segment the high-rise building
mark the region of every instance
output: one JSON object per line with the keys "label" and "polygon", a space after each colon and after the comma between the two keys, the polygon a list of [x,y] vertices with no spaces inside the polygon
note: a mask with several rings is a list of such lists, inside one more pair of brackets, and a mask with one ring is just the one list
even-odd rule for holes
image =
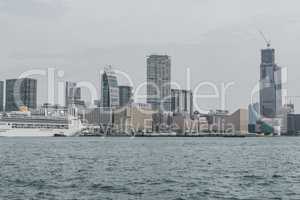
{"label": "high-rise building", "polygon": [[130,103],[132,102],[132,87],[128,86],[119,86],[119,95],[120,105],[121,107],[125,106]]}
{"label": "high-rise building", "polygon": [[101,101],[97,99],[98,100],[94,100],[94,104],[93,102],[94,106],[99,107],[101,107]]}
{"label": "high-rise building", "polygon": [[248,108],[249,121],[248,128],[249,133],[256,133],[256,129],[257,123],[259,119],[260,113],[260,107],[259,103],[253,103],[255,104],[250,104]]}
{"label": "high-rise building", "polygon": [[192,91],[186,90],[172,89],[171,92],[171,111],[174,113],[178,113],[187,114],[190,116],[192,116],[193,112],[193,95]]}
{"label": "high-rise building", "polygon": [[271,48],[268,48],[261,50],[261,54],[260,77],[260,114],[264,117],[269,118],[273,118],[277,116],[282,107],[282,95],[281,72],[281,68],[275,64],[275,50]]}
{"label": "high-rise building", "polygon": [[2,81],[0,81],[0,112],[3,112],[4,110],[4,82]]}
{"label": "high-rise building", "polygon": [[6,91],[5,110],[6,112],[15,111],[19,111],[21,107],[25,107],[29,109],[36,109],[37,107],[37,80],[29,78],[23,78],[21,79],[12,79],[6,80]]}
{"label": "high-rise building", "polygon": [[283,107],[279,116],[279,117],[281,120],[281,134],[283,135],[288,133],[288,116],[289,114],[293,114],[295,113],[295,109],[294,104],[293,105],[290,101],[290,103],[283,105]]}
{"label": "high-rise building", "polygon": [[290,135],[295,135],[299,136],[300,134],[300,114],[288,114],[287,117],[287,134]]}
{"label": "high-rise building", "polygon": [[104,72],[101,76],[101,97],[102,107],[108,107],[115,108],[119,106],[120,105],[119,98],[119,90],[117,78],[116,74],[112,69],[111,67],[104,69]]}
{"label": "high-rise building", "polygon": [[147,103],[151,104],[152,108],[161,112],[170,112],[171,110],[171,60],[169,56],[165,55],[150,55],[147,59]]}
{"label": "high-rise building", "polygon": [[84,101],[81,100],[81,88],[77,86],[77,83],[73,82],[66,82],[65,87],[65,106],[68,107],[72,105],[80,106],[79,105],[83,106],[84,105]]}

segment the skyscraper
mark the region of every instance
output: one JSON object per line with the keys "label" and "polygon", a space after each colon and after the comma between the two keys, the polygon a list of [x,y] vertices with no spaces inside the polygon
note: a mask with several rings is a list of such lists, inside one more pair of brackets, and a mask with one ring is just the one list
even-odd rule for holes
{"label": "skyscraper", "polygon": [[12,79],[6,80],[6,91],[5,110],[6,112],[15,111],[19,111],[20,108],[24,106],[28,108],[29,109],[36,109],[37,105],[37,80],[29,78],[24,78],[20,79]]}
{"label": "skyscraper", "polygon": [[274,118],[278,114],[282,107],[282,95],[281,72],[281,68],[275,64],[275,50],[271,48],[268,48],[261,50],[261,54],[260,77],[260,113],[263,117],[270,118]]}
{"label": "skyscraper", "polygon": [[175,113],[184,113],[190,115],[188,116],[192,116],[193,112],[193,94],[191,91],[187,90],[172,89],[171,92],[171,111]]}
{"label": "skyscraper", "polygon": [[147,103],[151,104],[151,105],[154,110],[169,112],[171,111],[171,61],[169,56],[165,55],[150,55],[147,59]]}
{"label": "skyscraper", "polygon": [[132,87],[128,86],[119,86],[119,95],[120,105],[121,107],[125,106],[131,102],[132,100]]}
{"label": "skyscraper", "polygon": [[77,83],[71,82],[66,82],[65,89],[65,106],[68,107],[73,104],[76,105],[84,105],[84,101],[81,100],[81,88],[77,86]]}
{"label": "skyscraper", "polygon": [[249,118],[248,116],[249,120],[248,129],[249,133],[255,133],[256,131],[256,125],[259,119],[260,111],[259,112],[260,107],[259,103],[253,103],[248,106],[248,112]]}
{"label": "skyscraper", "polygon": [[3,112],[4,110],[4,82],[2,81],[0,81],[0,112]]}
{"label": "skyscraper", "polygon": [[119,98],[119,90],[117,78],[116,74],[112,69],[111,67],[104,69],[104,72],[101,76],[101,97],[102,107],[108,107],[115,108],[119,106],[120,105]]}

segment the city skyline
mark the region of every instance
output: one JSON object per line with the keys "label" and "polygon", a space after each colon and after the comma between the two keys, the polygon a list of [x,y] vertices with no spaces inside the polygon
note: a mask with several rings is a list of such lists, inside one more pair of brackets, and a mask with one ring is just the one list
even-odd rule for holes
{"label": "city skyline", "polygon": [[[249,110],[240,108],[231,113],[226,109],[226,104],[227,90],[230,85],[223,85],[220,96],[217,87],[210,82],[204,82],[199,84],[195,89],[189,90],[182,90],[178,84],[171,79],[171,73],[172,69],[170,56],[153,54],[147,57],[146,61],[147,69],[147,78],[146,82],[147,92],[147,103],[140,107],[134,100],[138,94],[134,94],[131,102],[132,87],[128,86],[120,86],[118,82],[120,74],[131,82],[130,75],[118,70],[114,69],[110,66],[106,67],[101,73],[101,96],[97,107],[86,107],[85,102],[81,100],[81,90],[83,85],[87,86],[88,82],[64,82],[65,98],[65,107],[58,105],[52,105],[48,102],[43,103],[43,106],[37,106],[37,80],[30,78],[6,79],[5,90],[5,111],[1,115],[3,120],[9,119],[11,116],[23,114],[24,119],[32,114],[47,117],[49,108],[58,109],[62,108],[71,113],[78,121],[74,123],[80,126],[82,121],[88,124],[98,122],[101,130],[109,130],[109,133],[128,134],[142,133],[147,129],[142,122],[150,120],[152,125],[152,131],[159,133],[164,132],[168,133],[172,130],[179,134],[193,133],[195,131],[198,133],[205,131],[223,134],[224,133],[247,134],[247,132],[268,135],[273,134],[280,136],[282,134],[297,134],[297,128],[295,122],[299,115],[295,113],[294,104],[283,104],[282,93],[284,89],[281,81],[288,77],[282,77],[282,68],[277,65],[275,61],[275,49],[271,48],[269,42],[267,42],[267,48],[261,50],[260,81],[258,88],[253,88],[252,93],[252,98],[258,91],[260,108],[258,113],[257,105],[252,103],[248,106]],[[203,99],[211,98],[211,96],[202,96],[202,99],[192,98],[195,96],[199,98],[198,89],[204,86],[208,86],[215,89],[215,98],[221,99],[224,107],[221,109],[211,110],[207,113],[199,108],[198,102]],[[17,125],[13,123],[13,127],[21,127],[23,128],[45,126],[40,124],[28,124],[24,122]],[[54,82],[55,78],[54,76],[55,70],[48,69],[48,82]],[[32,75],[42,75],[43,71],[29,71],[21,77],[29,77]],[[134,107],[136,112],[130,118],[126,115],[132,111]],[[136,126],[128,126],[129,119],[136,119],[130,122]],[[48,85],[48,90],[56,90],[50,86],[52,85]],[[143,108],[149,108],[150,105],[150,109],[144,113]],[[64,125],[58,125],[59,129],[65,127]],[[109,120],[102,124],[104,118]],[[57,75],[63,75],[60,70]],[[202,123],[205,117],[206,123]],[[139,115],[144,118],[136,117]],[[189,79],[189,73],[186,78]],[[10,126],[9,122],[6,126]],[[3,91],[3,84],[1,90]]]}
{"label": "city skyline", "polygon": [[[288,3],[255,0],[241,3],[236,1],[190,1],[186,2],[172,1],[158,1],[148,2],[134,1],[134,10],[130,5],[126,5],[121,1],[114,1],[120,4],[120,8],[115,8],[110,1],[92,1],[78,2],[57,0],[53,1],[27,1],[26,5],[13,0],[3,3],[0,17],[3,23],[3,33],[1,50],[1,77],[14,78],[23,72],[32,69],[46,69],[50,67],[54,67],[65,72],[64,79],[72,81],[83,80],[92,80],[95,85],[99,85],[98,71],[109,63],[117,68],[130,74],[136,74],[133,78],[134,84],[138,85],[146,79],[145,58],[152,53],[171,55],[172,61],[172,78],[177,81],[186,89],[186,79],[181,75],[186,73],[186,68],[190,68],[191,74],[191,87],[197,85],[199,81],[206,80],[212,81],[218,85],[222,83],[234,81],[235,85],[230,89],[228,109],[233,111],[237,107],[247,107],[249,102],[251,89],[259,80],[259,50],[265,48],[265,43],[257,31],[261,29],[272,42],[272,46],[277,50],[277,62],[288,68],[289,94],[294,97],[299,89],[297,83],[298,65],[296,44],[300,42],[299,33],[299,16],[297,8],[298,2]],[[41,77],[39,92],[41,98],[38,102],[45,102],[47,98],[44,92],[46,81]],[[204,107],[219,108],[219,102],[215,101],[203,102]],[[111,8],[117,9],[114,15],[106,11]],[[135,12],[139,13],[139,18],[135,17]],[[173,5],[172,9],[168,9],[168,5]],[[171,11],[166,13],[162,10]],[[148,18],[153,15],[157,17]]]}
{"label": "city skyline", "polygon": [[[212,81],[211,82],[203,80],[195,87],[191,88],[189,80],[191,73],[189,68],[185,69],[187,70],[185,75],[187,80],[187,87],[183,87],[171,78],[172,71],[171,62],[171,57],[168,55],[163,55],[153,54],[145,58],[145,63],[147,70],[146,74],[147,78],[141,85],[146,88],[144,84],[151,85],[152,84],[156,86],[158,90],[163,91],[160,95],[162,95],[157,101],[156,105],[160,105],[159,102],[169,96],[171,99],[171,89],[179,89],[184,90],[188,88],[193,92],[199,92],[198,89],[207,86],[213,92],[218,92],[211,95],[219,94],[217,97],[213,97],[220,101],[223,107],[217,107],[221,105],[216,105],[215,108],[205,107],[205,100],[211,97],[205,98],[200,98],[200,104],[198,98],[195,98],[193,103],[197,105],[196,110],[200,111],[204,108],[205,109],[204,113],[213,110],[221,109],[226,110],[230,110],[227,106],[228,97],[227,96],[228,88],[235,84],[235,82],[222,82],[221,88],[218,88],[218,85]],[[136,86],[135,85],[129,86],[132,82],[132,78],[136,77],[130,75],[125,72],[108,65],[107,67],[104,67],[104,71],[100,70],[100,85],[94,85],[96,91],[98,95],[96,98],[90,100],[89,106],[94,105],[94,101],[99,101],[97,100],[104,101],[101,105],[105,107],[109,107],[110,101],[104,99],[109,98],[109,93],[105,94],[103,92],[112,90],[108,88],[115,87],[114,91],[116,98],[112,98],[115,102],[113,107],[119,105],[119,91],[118,82],[123,79],[123,81],[128,82],[127,84],[120,84],[128,87],[132,87],[133,90],[137,88],[139,89],[137,94],[137,97],[133,96],[134,99],[138,99],[140,96],[141,89],[140,85]],[[261,81],[268,81],[275,82],[276,87],[280,87],[279,95],[272,96],[270,92],[266,92],[267,96],[269,96],[277,102],[279,97],[280,102],[275,104],[274,113],[280,110],[280,107],[289,102],[284,102],[282,94],[282,85],[286,86],[286,82],[281,83],[282,68],[278,66],[275,62],[275,49],[271,48],[268,43],[267,48],[261,49],[261,60],[259,86],[260,88],[264,83]],[[49,82],[54,82],[54,87],[58,86],[58,88],[51,88],[59,96],[54,97],[52,104],[67,105],[67,92],[69,85],[75,87],[78,82],[65,80],[63,76],[65,72],[54,68],[48,68],[47,71],[40,70],[46,74],[42,74],[41,72],[36,73],[37,70],[30,70],[23,72],[22,76],[27,75],[31,76],[36,74],[49,77],[55,78]],[[251,97],[249,94],[249,100],[253,101],[256,97],[256,101],[262,101],[264,100],[258,97],[261,97],[260,93],[261,87],[260,89],[255,87],[251,88],[246,88],[252,90]],[[60,90],[59,85],[62,81],[65,85],[65,94],[64,92],[65,97],[64,99],[65,103],[59,102],[60,96]],[[83,99],[77,102],[82,105],[84,104],[85,95],[81,95],[83,87],[77,86],[79,94]],[[153,104],[148,100],[148,96],[155,96],[154,92],[147,94],[147,99],[146,97],[142,98],[143,102]],[[45,103],[50,103],[52,102],[46,101],[39,101],[38,105],[42,105]],[[264,66],[270,66],[272,70],[270,71],[264,69]],[[171,103],[166,103],[168,104],[167,108],[171,109]],[[56,76],[61,79],[57,83],[55,82],[57,78]],[[89,80],[88,84],[92,84],[93,80]],[[159,107],[153,105],[155,110]],[[37,99],[40,99],[40,93],[37,97]],[[264,63],[264,59],[267,59],[266,63]],[[50,89],[49,86],[47,91],[48,93]],[[107,84],[108,87],[106,90],[105,88]],[[78,84],[82,84],[80,80]],[[277,80],[273,80],[277,78],[280,82]],[[204,91],[201,89],[200,93]],[[40,82],[38,85],[41,86]],[[273,61],[268,61],[271,59]],[[283,77],[286,79],[288,77]],[[155,72],[155,75],[152,73]],[[62,76],[59,74],[63,74]],[[271,80],[267,79],[271,78]],[[56,89],[59,91],[55,91]],[[100,89],[96,88],[99,87]]]}
{"label": "city skyline", "polygon": [[[242,102],[239,102],[235,105],[230,103],[235,99],[233,91],[236,91],[237,87],[237,80],[227,80],[223,76],[223,80],[218,82],[214,79],[210,80],[206,79],[198,79],[198,84],[202,81],[202,82],[209,81],[214,84],[219,88],[217,89],[221,89],[222,84],[228,84],[233,83],[233,87],[230,87],[229,90],[231,93],[228,99],[230,100],[226,108],[227,109],[232,111],[237,107],[246,107],[250,103],[252,90],[256,87],[254,86],[260,82],[259,78],[255,77],[257,82],[253,83],[250,88],[244,88],[244,90],[248,90],[248,94],[246,100]],[[193,72],[193,68],[188,67],[181,69],[184,76],[181,77],[181,79],[185,79],[183,82],[174,78],[171,80],[177,83],[183,83],[180,85],[181,89],[186,89],[190,86],[193,90],[197,85],[192,83],[196,81],[195,80]],[[70,82],[77,82],[75,78],[77,74],[69,73],[68,72],[69,76],[65,76],[66,72],[62,70],[58,67],[54,68],[53,67],[49,68],[29,68],[28,72],[29,71],[34,70],[44,70],[46,74],[48,69],[56,71],[59,75],[60,72],[64,73],[62,77],[58,77],[59,81],[57,82],[64,81],[68,81],[73,80]],[[38,97],[38,103],[41,104],[48,101],[47,100],[46,94],[44,90],[48,80],[46,79],[45,75],[40,76],[33,76],[40,82],[38,91],[40,95]],[[204,107],[211,109],[221,109],[219,99],[212,104],[209,104],[212,102],[204,102],[206,101],[201,102]],[[96,87],[98,92],[98,96],[101,96],[101,89],[99,83],[101,79],[98,76],[93,79],[87,79]],[[121,79],[120,85],[130,85],[127,80]],[[168,56],[172,59],[172,68],[177,65],[173,60],[176,60],[176,57],[172,56]],[[96,70],[97,74],[107,67],[98,67]],[[259,74],[260,72],[259,67],[256,66],[256,69],[252,70]],[[146,61],[147,57],[144,57],[144,64],[143,69],[147,67]],[[136,76],[130,76],[131,82],[136,80]],[[146,95],[146,88],[142,88],[142,92]],[[147,76],[145,71],[145,79],[138,84],[145,82]],[[118,71],[123,68],[114,66]],[[173,74],[177,69],[171,70],[171,74]],[[191,75],[191,82],[188,82],[187,77],[188,79]],[[135,88],[139,85],[134,83],[133,87]],[[297,96],[297,93],[294,93],[290,96]],[[146,98],[141,101],[146,103]],[[16,78],[16,76],[11,75],[10,77]],[[20,74],[27,73],[26,69],[25,71]],[[4,77],[0,80],[4,80],[7,78]],[[202,74],[207,74],[204,70]],[[93,104],[93,100],[88,103]],[[120,72],[127,73],[126,69],[125,71]],[[65,78],[70,76],[71,78],[67,79]],[[298,105],[298,102],[293,102],[297,105]],[[291,86],[286,89],[290,90]],[[259,51],[257,51],[257,55],[259,55]],[[286,82],[282,84],[288,85]],[[204,90],[200,92],[208,92]],[[209,92],[213,92],[212,90],[208,90]],[[257,96],[257,102],[259,99],[257,94]],[[235,78],[240,79],[240,76]],[[84,96],[83,94],[83,99],[86,100]],[[205,104],[208,103],[208,106]],[[80,81],[81,79],[77,79]]]}
{"label": "city skyline", "polygon": [[47,200],[82,199],[271,199],[300,199],[300,87],[299,83],[300,65],[298,45],[300,41],[300,0],[91,0],[0,0],[0,23],[1,27],[0,52],[0,199],[43,199]]}

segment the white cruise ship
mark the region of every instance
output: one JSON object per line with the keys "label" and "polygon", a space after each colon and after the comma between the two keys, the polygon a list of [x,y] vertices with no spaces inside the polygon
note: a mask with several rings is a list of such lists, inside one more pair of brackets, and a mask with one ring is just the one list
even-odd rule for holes
{"label": "white cruise ship", "polygon": [[3,114],[0,118],[0,137],[40,137],[63,136],[73,136],[79,133],[83,129],[81,122],[79,118],[69,114],[64,115],[60,116],[54,115],[32,115],[30,111],[22,112],[12,112]]}

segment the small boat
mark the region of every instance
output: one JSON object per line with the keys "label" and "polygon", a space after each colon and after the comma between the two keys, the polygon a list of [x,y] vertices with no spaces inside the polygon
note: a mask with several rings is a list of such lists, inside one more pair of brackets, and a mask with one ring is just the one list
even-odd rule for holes
{"label": "small boat", "polygon": [[56,133],[52,136],[57,137],[66,137],[66,135],[62,133]]}

